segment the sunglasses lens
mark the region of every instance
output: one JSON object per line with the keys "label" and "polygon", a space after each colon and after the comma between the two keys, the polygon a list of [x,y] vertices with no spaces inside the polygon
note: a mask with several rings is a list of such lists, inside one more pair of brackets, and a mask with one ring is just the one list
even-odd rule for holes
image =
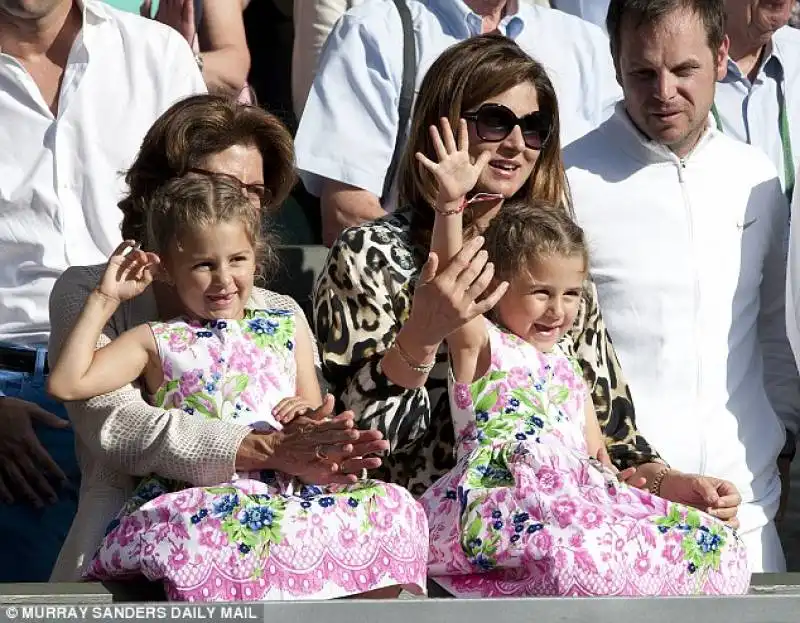
{"label": "sunglasses lens", "polygon": [[482,105],[475,118],[477,135],[483,140],[490,141],[503,141],[512,131],[518,122],[520,125],[526,146],[532,149],[541,149],[549,134],[550,120],[539,112],[534,112],[520,119],[509,109],[502,105]]}
{"label": "sunglasses lens", "polygon": [[513,129],[516,119],[511,111],[502,107],[486,106],[480,109],[477,114],[476,124],[476,128],[478,135],[482,140],[491,141],[500,141],[506,138]]}
{"label": "sunglasses lens", "polygon": [[525,143],[530,149],[541,149],[549,134],[549,121],[538,113],[533,113],[522,120],[521,126]]}

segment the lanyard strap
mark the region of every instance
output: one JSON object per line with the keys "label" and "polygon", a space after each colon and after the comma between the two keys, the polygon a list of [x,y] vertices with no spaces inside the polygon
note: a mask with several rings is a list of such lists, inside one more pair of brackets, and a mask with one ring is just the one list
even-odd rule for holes
{"label": "lanyard strap", "polygon": [[[779,133],[782,147],[784,168],[786,193],[788,197],[789,201],[791,201],[795,184],[795,172],[793,160],[793,155],[787,110],[783,88],[783,80],[777,82],[776,86],[779,111]],[[712,104],[711,112],[717,128],[720,132],[724,132],[720,116],[716,104]]]}

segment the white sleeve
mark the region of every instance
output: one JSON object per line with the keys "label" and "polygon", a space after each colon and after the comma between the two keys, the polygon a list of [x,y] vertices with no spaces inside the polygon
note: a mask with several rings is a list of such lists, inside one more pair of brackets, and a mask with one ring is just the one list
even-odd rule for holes
{"label": "white sleeve", "polygon": [[402,27],[399,15],[392,5],[385,15],[371,13],[368,22],[347,12],[338,22],[327,39],[320,58],[319,67],[306,103],[295,140],[298,167],[302,180],[310,193],[319,196],[324,178],[335,180],[381,195],[385,176],[391,162],[399,123],[397,110],[402,74]]}
{"label": "white sleeve", "polygon": [[296,116],[300,118],[315,75],[321,51],[334,25],[349,8],[362,0],[294,0],[293,8],[294,36],[291,73],[293,105]]}
{"label": "white sleeve", "polygon": [[775,177],[754,190],[751,201],[756,201],[767,207],[772,226],[768,249],[763,261],[759,321],[758,330],[763,353],[765,386],[770,402],[786,428],[791,434],[797,434],[800,424],[800,379],[794,357],[787,336],[786,314],[787,270],[787,248],[789,233],[789,210],[779,180]]}
{"label": "white sleeve", "polygon": [[164,74],[163,81],[165,87],[163,91],[165,95],[164,110],[176,102],[192,95],[207,93],[207,88],[191,47],[179,33],[171,31],[168,36],[164,54]]}
{"label": "white sleeve", "polygon": [[[795,188],[792,200],[790,233],[788,249],[786,288],[786,317],[787,335],[798,367],[800,367],[800,219],[800,183]],[[797,176],[800,178],[800,169]]]}

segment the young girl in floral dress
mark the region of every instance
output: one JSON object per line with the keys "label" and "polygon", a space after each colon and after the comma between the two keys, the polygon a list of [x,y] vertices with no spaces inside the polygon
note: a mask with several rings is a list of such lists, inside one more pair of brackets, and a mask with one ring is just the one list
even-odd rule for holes
{"label": "young girl in floral dress", "polygon": [[[534,596],[739,594],[747,591],[750,576],[744,547],[733,530],[711,515],[657,497],[666,466],[647,492],[628,485],[611,467],[588,391],[576,362],[567,357],[558,342],[575,320],[588,268],[587,248],[582,232],[563,208],[513,201],[502,204],[484,234],[487,257],[507,289],[492,313],[492,319],[478,317],[447,338],[451,360],[450,401],[456,429],[457,466],[424,494],[420,501],[427,512],[430,530],[429,575],[456,596]],[[468,152],[468,126],[461,120],[457,140],[445,118],[441,130],[430,128],[438,163],[418,153],[417,158],[439,185],[431,249],[445,265],[462,247],[464,207],[475,200],[503,201],[501,196],[465,199],[492,156],[484,150],[474,163]]]}
{"label": "young girl in floral dress", "polygon": [[[168,184],[149,207],[147,248],[158,253],[144,252],[130,242],[123,243],[110,259],[106,272],[69,336],[48,381],[51,393],[64,400],[84,399],[113,390],[139,379],[154,405],[183,410],[198,417],[226,419],[262,430],[278,431],[295,416],[320,407],[322,400],[314,368],[312,342],[306,331],[298,330],[294,312],[280,309],[246,309],[261,253],[260,212],[234,183],[192,174]],[[170,599],[208,601],[333,598],[404,586],[415,592],[425,591],[427,532],[425,514],[404,488],[371,481],[322,488],[298,481],[280,473],[237,474],[232,481],[213,487],[185,487],[153,477],[144,479],[118,519],[112,523],[87,573],[90,578],[108,580],[142,575],[151,580],[163,580]],[[94,349],[101,330],[121,302],[139,295],[150,285],[154,276],[173,283],[185,314],[173,320],[135,327],[104,348]]]}

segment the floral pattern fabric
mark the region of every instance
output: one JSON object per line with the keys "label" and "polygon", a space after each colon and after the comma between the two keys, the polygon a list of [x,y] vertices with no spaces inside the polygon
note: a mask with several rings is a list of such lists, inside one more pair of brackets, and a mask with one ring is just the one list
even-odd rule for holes
{"label": "floral pattern fabric", "polygon": [[[231,481],[212,487],[195,487],[154,477],[144,478],[118,518],[112,522],[85,576],[92,579],[115,580],[143,576],[151,580],[163,580],[169,599],[187,601],[281,600],[337,598],[400,584],[414,593],[425,592],[427,541],[427,522],[423,510],[403,488],[374,481],[363,481],[354,485],[321,487],[305,484],[277,471],[234,475]],[[152,325],[164,371],[164,381],[151,400],[160,406],[181,409],[198,417],[217,418],[268,430],[281,428],[270,412],[283,397],[294,395],[296,381],[294,312],[275,310],[248,311],[243,321],[214,321],[201,324],[182,320]]]}
{"label": "floral pattern fabric", "polygon": [[619,482],[615,475],[586,453],[584,404],[588,392],[574,364],[557,346],[552,353],[542,354],[526,342],[488,323],[493,359],[487,375],[469,385],[450,381],[450,402],[454,419],[458,458],[456,467],[420,498],[430,524],[429,576],[455,595],[475,597],[520,596],[546,596],[745,594],[750,579],[745,548],[735,532],[710,515],[665,500]]}

